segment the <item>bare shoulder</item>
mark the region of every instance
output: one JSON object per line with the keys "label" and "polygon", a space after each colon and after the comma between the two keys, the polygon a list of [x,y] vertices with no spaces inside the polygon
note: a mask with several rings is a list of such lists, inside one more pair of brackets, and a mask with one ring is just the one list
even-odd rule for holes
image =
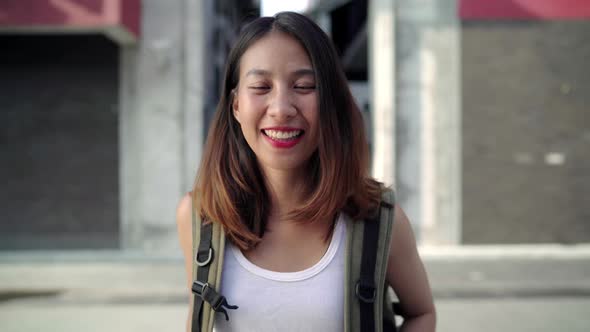
{"label": "bare shoulder", "polygon": [[176,219],[179,243],[183,253],[185,262],[185,268],[187,276],[187,285],[190,287],[192,279],[192,211],[192,197],[190,193],[188,193],[182,197],[177,206],[176,213]]}
{"label": "bare shoulder", "polygon": [[192,208],[192,198],[191,193],[186,193],[180,200],[177,206],[176,211],[176,220],[179,227],[191,226]]}
{"label": "bare shoulder", "polygon": [[176,211],[176,220],[178,233],[180,244],[183,250],[190,248],[192,245],[192,226],[191,222],[192,216],[192,197],[190,193],[186,193],[180,200],[177,206]]}
{"label": "bare shoulder", "polygon": [[410,222],[405,212],[400,206],[396,204],[394,212],[394,219],[392,235],[392,246],[391,255],[395,257],[401,256],[405,256],[410,253],[414,250],[416,250],[416,245],[414,233]]}

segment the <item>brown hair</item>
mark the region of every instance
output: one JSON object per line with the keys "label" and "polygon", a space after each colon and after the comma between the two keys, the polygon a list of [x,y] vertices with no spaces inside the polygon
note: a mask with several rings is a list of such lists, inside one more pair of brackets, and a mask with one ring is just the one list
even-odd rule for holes
{"label": "brown hair", "polygon": [[256,245],[264,233],[269,210],[269,196],[264,183],[264,176],[258,166],[255,155],[247,143],[231,110],[233,96],[232,91],[238,84],[240,59],[249,46],[273,30],[284,32],[298,40],[307,52],[314,69],[319,109],[319,141],[317,150],[313,153],[308,164],[309,181],[305,201],[288,215],[289,220],[301,222],[333,221],[338,212],[342,211],[354,219],[367,218],[380,203],[383,185],[368,175],[369,155],[362,116],[354,101],[335,49],[329,37],[311,20],[300,14],[285,11],[272,17],[257,18],[243,29],[229,55],[226,66],[220,100],[209,131],[204,152],[193,192],[193,200],[202,219],[221,223],[230,241],[244,250]]}

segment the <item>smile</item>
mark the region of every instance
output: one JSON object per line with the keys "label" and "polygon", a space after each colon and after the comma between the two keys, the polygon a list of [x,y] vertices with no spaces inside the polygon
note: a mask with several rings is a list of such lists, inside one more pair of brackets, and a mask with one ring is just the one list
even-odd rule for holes
{"label": "smile", "polygon": [[286,140],[290,140],[299,136],[304,132],[301,130],[284,131],[276,130],[262,130],[263,133],[267,136],[275,140],[286,141]]}
{"label": "smile", "polygon": [[301,141],[304,134],[304,130],[294,129],[281,130],[277,129],[263,129],[261,131],[266,139],[275,147],[280,148],[290,148],[294,146]]}

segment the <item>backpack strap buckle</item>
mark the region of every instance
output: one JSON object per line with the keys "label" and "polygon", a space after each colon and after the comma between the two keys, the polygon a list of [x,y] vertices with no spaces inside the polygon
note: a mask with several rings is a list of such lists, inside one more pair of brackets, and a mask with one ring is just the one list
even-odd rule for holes
{"label": "backpack strap buckle", "polygon": [[355,292],[356,296],[362,301],[366,303],[373,303],[375,302],[376,294],[376,289],[373,285],[364,283],[360,280],[356,283]]}
{"label": "backpack strap buckle", "polygon": [[192,292],[208,303],[215,312],[222,312],[225,316],[226,320],[230,320],[226,309],[230,309],[233,310],[238,308],[238,306],[228,304],[227,299],[219,293],[206,282],[204,283],[195,279],[192,286]]}

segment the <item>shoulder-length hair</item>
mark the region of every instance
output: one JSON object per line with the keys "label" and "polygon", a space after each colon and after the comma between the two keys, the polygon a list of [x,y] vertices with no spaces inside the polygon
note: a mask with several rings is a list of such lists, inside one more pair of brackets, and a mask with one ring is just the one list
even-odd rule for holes
{"label": "shoulder-length hair", "polygon": [[318,98],[319,120],[320,126],[318,148],[312,155],[308,164],[309,181],[307,185],[305,199],[298,208],[290,212],[287,219],[297,222],[333,222],[338,212],[342,211],[355,219],[367,218],[380,203],[383,185],[368,175],[369,155],[362,115],[355,103],[335,49],[329,37],[310,19],[300,14],[289,12],[283,12],[271,17],[260,17],[243,28],[227,59],[220,100],[208,134],[201,163],[193,191],[193,199],[198,212],[203,220],[221,223],[229,240],[242,249],[246,250],[256,245],[264,234],[270,206],[269,195],[265,186],[264,176],[257,163],[256,156],[247,143],[239,125],[232,112],[233,91],[238,84],[240,59],[246,50],[254,43],[272,31],[279,31],[290,35],[300,42],[309,56],[314,72]]}

